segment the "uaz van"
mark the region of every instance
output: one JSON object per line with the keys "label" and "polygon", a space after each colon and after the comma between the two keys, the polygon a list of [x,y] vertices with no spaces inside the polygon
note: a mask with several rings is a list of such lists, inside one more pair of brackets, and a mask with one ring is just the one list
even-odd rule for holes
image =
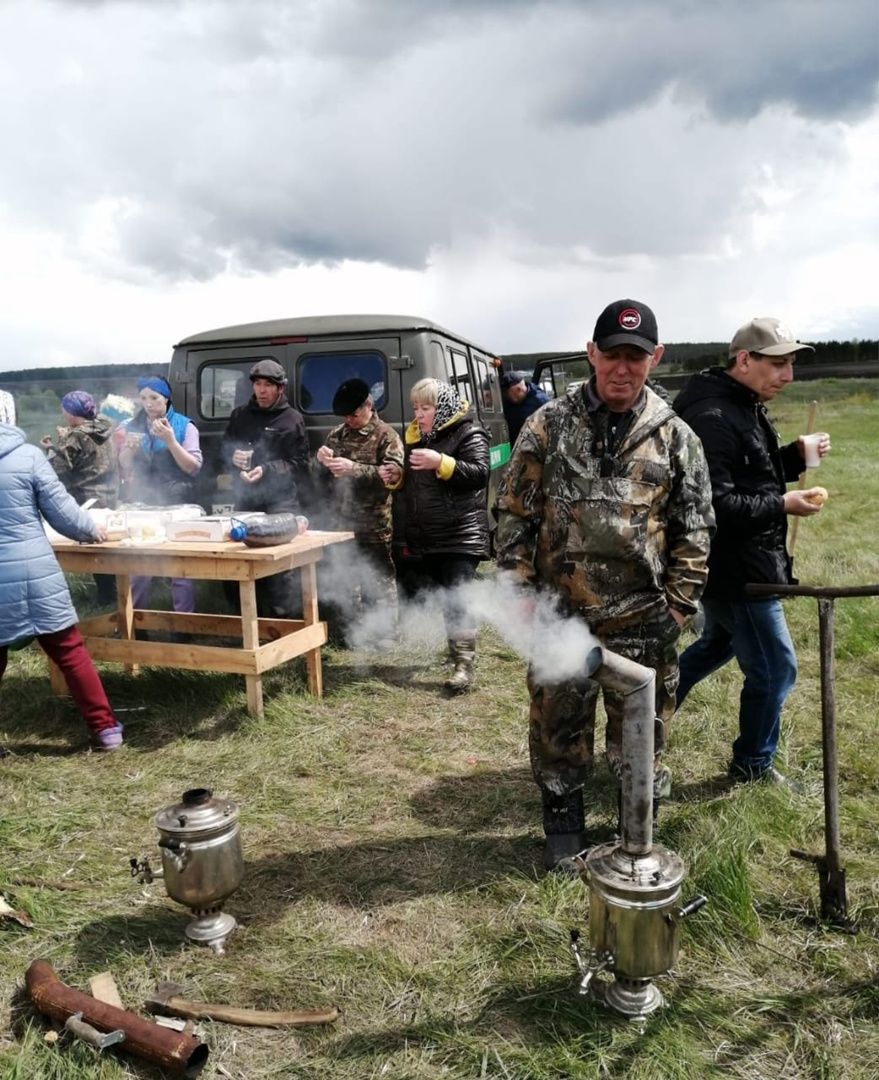
{"label": "uaz van", "polygon": [[[174,347],[169,374],[174,408],[188,416],[199,429],[204,458],[199,499],[209,511],[230,507],[232,482],[219,457],[220,443],[232,410],[250,399],[249,369],[257,360],[271,358],[283,366],[288,375],[287,399],[304,417],[312,453],[324,442],[328,432],[341,421],[330,408],[336,389],[346,380],[357,376],[370,386],[378,414],[402,435],[412,416],[409,395],[413,384],[427,376],[449,382],[472,404],[478,418],[490,435],[490,502],[510,450],[499,385],[500,361],[486,350],[424,318],[391,315],[339,315],[283,319],[219,328],[188,337]],[[395,499],[395,545],[398,556],[402,549],[402,500]]]}

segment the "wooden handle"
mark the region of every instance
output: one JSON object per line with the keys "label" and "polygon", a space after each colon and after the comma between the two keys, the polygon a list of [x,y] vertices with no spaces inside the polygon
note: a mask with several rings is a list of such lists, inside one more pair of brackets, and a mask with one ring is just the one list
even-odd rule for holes
{"label": "wooden handle", "polygon": [[[817,400],[813,400],[810,404],[808,409],[805,433],[806,435],[813,433],[816,419],[818,404]],[[800,518],[800,516],[795,517],[790,530],[788,546],[788,554],[792,556],[795,548]],[[799,474],[798,487],[801,490],[805,488],[806,478],[806,468]]]}
{"label": "wooden handle", "polygon": [[278,1027],[331,1023],[338,1019],[339,1013],[336,1007],[320,1010],[267,1011],[249,1009],[226,1005],[214,1005],[206,1003],[189,1001],[175,996],[168,999],[162,1008],[168,1012],[181,1017],[193,1019],[210,1019],[243,1026]]}

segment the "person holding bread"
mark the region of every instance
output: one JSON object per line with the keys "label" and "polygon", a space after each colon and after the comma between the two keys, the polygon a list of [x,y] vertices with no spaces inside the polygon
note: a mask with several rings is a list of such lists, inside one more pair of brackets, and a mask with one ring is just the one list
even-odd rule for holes
{"label": "person holding bread", "polygon": [[[763,780],[797,789],[774,765],[782,707],[797,678],[796,656],[779,598],[749,597],[744,590],[747,583],[796,584],[787,550],[787,517],[819,514],[827,494],[823,488],[786,489],[806,468],[802,437],[782,447],[765,408],[794,378],[793,367],[798,353],[813,347],[799,342],[776,318],[755,318],[739,329],[731,340],[727,368],[714,367],[693,376],[674,402],[675,409],[701,439],[709,466],[717,531],[712,542],[707,583],[703,597],[705,620],[702,636],[681,655],[677,704],[679,708],[693,686],[735,657],[744,676],[739,715],[739,734],[733,745],[729,774],[737,781]],[[829,435],[818,440],[819,458],[831,451]]]}

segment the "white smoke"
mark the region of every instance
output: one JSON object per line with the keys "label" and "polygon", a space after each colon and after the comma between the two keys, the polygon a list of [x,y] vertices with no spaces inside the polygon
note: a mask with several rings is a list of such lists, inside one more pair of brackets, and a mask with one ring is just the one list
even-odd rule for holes
{"label": "white smoke", "polygon": [[[400,591],[398,626],[401,650],[439,647],[447,636],[442,613],[444,599],[454,603],[473,630],[488,625],[530,666],[539,684],[550,685],[585,675],[587,655],[600,643],[581,619],[560,614],[553,596],[521,586],[511,574],[497,572],[447,591],[432,587],[418,592],[414,598],[407,598]],[[331,548],[320,572],[319,596],[322,603],[332,605],[345,621],[346,643],[353,649],[370,650],[394,633],[388,610],[357,607],[360,585],[368,571],[354,544]]]}

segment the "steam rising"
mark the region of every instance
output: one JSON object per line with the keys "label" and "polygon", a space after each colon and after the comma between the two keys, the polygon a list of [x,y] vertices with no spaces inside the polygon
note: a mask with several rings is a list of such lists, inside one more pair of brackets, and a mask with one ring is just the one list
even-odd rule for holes
{"label": "steam rising", "polygon": [[[450,590],[445,598],[441,589],[431,588],[419,592],[411,600],[400,594],[399,613],[400,647],[438,647],[446,637],[442,614],[443,599],[451,600],[466,613],[469,626],[476,630],[485,625],[492,626],[503,640],[530,665],[538,682],[549,685],[584,675],[588,653],[599,643],[583,620],[560,614],[554,597],[522,587],[511,574],[501,572]],[[322,604],[329,603],[347,619],[346,637],[349,647],[368,650],[393,632],[387,610],[368,609],[357,614],[354,602],[366,572],[353,546],[334,549],[322,572],[319,593]]]}

